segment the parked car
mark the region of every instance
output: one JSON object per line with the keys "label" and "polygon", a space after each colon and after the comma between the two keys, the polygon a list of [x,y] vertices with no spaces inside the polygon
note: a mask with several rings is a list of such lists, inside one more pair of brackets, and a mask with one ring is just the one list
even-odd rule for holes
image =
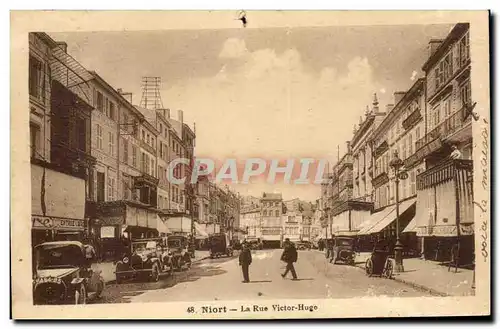
{"label": "parked car", "polygon": [[88,266],[89,264],[85,258],[84,245],[77,241],[58,241],[42,243],[34,248],[34,261],[33,300],[35,305],[52,304],[86,304],[88,300],[98,298],[106,287],[100,271],[94,271]]}
{"label": "parked car", "polygon": [[172,254],[162,238],[150,238],[148,239],[140,239],[132,241],[130,251],[124,255],[122,259],[116,263],[116,269],[115,273],[116,277],[116,283],[120,283],[124,280],[128,279],[147,278],[154,282],[158,281],[161,274],[172,274],[173,270],[172,258]]}
{"label": "parked car", "polygon": [[296,245],[297,250],[310,250],[312,248],[312,244],[310,242],[306,241],[301,241],[303,242],[297,242]]}
{"label": "parked car", "polygon": [[250,249],[255,250],[262,250],[263,248],[263,244],[261,240],[259,239],[255,239],[257,240],[249,240],[245,241],[248,243]]}
{"label": "parked car", "polygon": [[230,244],[230,242],[226,233],[219,233],[217,234],[212,234],[209,236],[210,254],[210,258],[216,258],[225,255],[229,257],[233,256],[233,249]]}
{"label": "parked car", "polygon": [[334,262],[332,263],[335,264],[340,261],[346,264],[353,265],[355,264],[355,262],[354,239],[350,237],[343,237],[339,236],[333,238],[332,244],[332,248],[330,262]]}
{"label": "parked car", "polygon": [[175,270],[189,269],[192,263],[191,256],[189,249],[189,239],[182,235],[172,235],[167,237],[167,244],[172,256],[172,265]]}

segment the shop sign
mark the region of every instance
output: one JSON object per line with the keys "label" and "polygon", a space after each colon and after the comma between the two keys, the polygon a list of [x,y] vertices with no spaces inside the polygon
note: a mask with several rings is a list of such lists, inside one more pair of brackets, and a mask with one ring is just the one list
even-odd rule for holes
{"label": "shop sign", "polygon": [[417,236],[438,236],[445,237],[456,236],[457,234],[457,227],[453,225],[440,225],[436,226],[431,226],[417,227]]}
{"label": "shop sign", "polygon": [[36,216],[32,216],[32,227],[35,229],[47,229],[62,230],[83,231],[85,227],[85,220],[81,219],[69,219],[52,217]]}

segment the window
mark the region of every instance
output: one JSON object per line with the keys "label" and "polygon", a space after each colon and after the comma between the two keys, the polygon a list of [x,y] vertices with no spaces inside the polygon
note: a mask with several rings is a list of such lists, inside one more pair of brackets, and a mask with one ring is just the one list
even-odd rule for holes
{"label": "window", "polygon": [[415,142],[419,140],[420,138],[420,127],[416,127],[415,132]]}
{"label": "window", "polygon": [[132,166],[137,167],[137,147],[134,145],[132,145]]}
{"label": "window", "polygon": [[114,156],[115,146],[115,138],[114,133],[110,132],[108,132],[109,148],[109,155]]}
{"label": "window", "polygon": [[128,175],[124,174],[122,174],[122,181],[123,195],[123,199],[127,200],[131,198],[130,193],[131,195],[131,189],[129,184],[130,180],[130,178]]}
{"label": "window", "polygon": [[276,210],[275,212],[275,216],[278,217],[280,216],[279,211],[280,210]]}
{"label": "window", "polygon": [[129,156],[128,151],[129,147],[128,144],[128,140],[124,138],[122,138],[123,151],[122,155],[123,153],[122,161],[127,164],[128,164],[128,158]]}
{"label": "window", "polygon": [[159,126],[160,134],[164,133],[163,132],[163,126],[160,122]]}
{"label": "window", "polygon": [[411,190],[411,194],[414,195],[416,194],[416,178],[415,171],[411,171],[410,176],[410,182]]}
{"label": "window", "polygon": [[146,141],[145,132],[146,131],[142,130],[142,140],[145,142]]}
{"label": "window", "polygon": [[104,200],[105,192],[105,174],[102,172],[97,172],[97,201],[100,202],[106,201]]}
{"label": "window", "polygon": [[452,77],[453,73],[453,58],[452,51],[450,51],[437,65],[434,71],[435,77],[435,86],[437,90],[440,87]]}
{"label": "window", "polygon": [[[128,124],[128,114],[125,112],[123,112],[123,124]],[[124,126],[126,130],[128,130],[128,126]]]}
{"label": "window", "polygon": [[462,66],[466,64],[470,57],[469,35],[469,32],[467,32],[462,38],[459,43],[459,65]]}
{"label": "window", "polygon": [[38,158],[42,157],[40,150],[40,134],[41,136],[40,126],[30,123],[30,140],[31,154],[31,158]]}
{"label": "window", "polygon": [[150,174],[151,176],[155,176],[155,164],[153,159],[150,159],[150,163],[151,163],[150,167],[151,171]]}
{"label": "window", "polygon": [[267,210],[264,210],[263,212],[263,216],[266,217],[267,215]]}
{"label": "window", "polygon": [[411,156],[413,153],[413,136],[411,132],[408,137],[408,156]]}
{"label": "window", "polygon": [[115,109],[115,104],[113,102],[109,101],[109,116],[112,120],[116,120],[115,114],[116,116]]}
{"label": "window", "polygon": [[145,135],[147,136],[146,139],[147,144],[149,145],[150,143],[150,135],[149,134]]}
{"label": "window", "polygon": [[77,144],[77,148],[80,150],[85,152],[87,148],[86,147],[86,123],[84,118],[77,117],[76,120],[76,128],[77,134],[76,132]]}
{"label": "window", "polygon": [[108,201],[113,201],[114,199],[115,182],[115,178],[112,178],[108,176]]}
{"label": "window", "polygon": [[405,138],[402,142],[401,149],[402,147],[401,158],[403,160],[407,158],[407,155],[406,140]]}
{"label": "window", "polygon": [[97,92],[97,109],[102,112],[104,112],[104,98],[102,93],[98,91]]}
{"label": "window", "polygon": [[142,171],[145,173],[149,173],[149,158],[146,153],[142,153]]}
{"label": "window", "polygon": [[434,128],[438,126],[440,122],[440,104],[437,104],[434,108],[433,106],[432,113],[431,121],[432,123],[432,128]]}
{"label": "window", "polygon": [[102,150],[103,150],[103,132],[102,125],[101,127],[98,123],[96,126],[97,129],[96,130],[97,133],[96,134],[97,137],[95,138],[97,139],[96,142],[97,149]]}
{"label": "window", "polygon": [[33,56],[29,56],[29,94],[45,102],[45,78],[43,74],[43,66],[42,62]]}
{"label": "window", "polygon": [[464,103],[468,105],[471,101],[471,91],[470,80],[468,80],[460,86],[460,94],[461,102],[460,107],[462,107]]}
{"label": "window", "polygon": [[443,102],[444,110],[444,118],[448,118],[451,114],[451,97],[449,97]]}

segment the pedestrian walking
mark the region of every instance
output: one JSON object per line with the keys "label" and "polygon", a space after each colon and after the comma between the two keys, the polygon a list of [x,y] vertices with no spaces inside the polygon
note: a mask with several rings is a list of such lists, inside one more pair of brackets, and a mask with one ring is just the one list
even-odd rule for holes
{"label": "pedestrian walking", "polygon": [[252,262],[252,258],[251,253],[249,246],[245,243],[241,252],[240,251],[239,260],[239,264],[241,267],[244,280],[241,282],[246,283],[250,282],[249,277],[249,267]]}
{"label": "pedestrian walking", "polygon": [[287,264],[285,272],[281,275],[284,279],[290,270],[291,273],[293,278],[293,280],[297,280],[297,275],[294,267],[294,263],[297,261],[298,257],[297,251],[295,245],[287,238],[285,239],[283,255],[282,253],[281,260]]}
{"label": "pedestrian walking", "polygon": [[92,260],[94,259],[96,255],[94,247],[92,246],[88,240],[84,240],[84,247],[86,262],[87,267],[90,268],[92,264]]}

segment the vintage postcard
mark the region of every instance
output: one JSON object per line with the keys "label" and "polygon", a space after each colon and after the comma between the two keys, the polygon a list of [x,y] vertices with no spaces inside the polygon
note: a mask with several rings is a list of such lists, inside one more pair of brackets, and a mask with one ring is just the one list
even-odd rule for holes
{"label": "vintage postcard", "polygon": [[485,11],[278,11],[67,11],[11,12],[12,152],[12,310],[15,319],[250,319],[457,316],[490,314],[490,144],[489,13]]}

